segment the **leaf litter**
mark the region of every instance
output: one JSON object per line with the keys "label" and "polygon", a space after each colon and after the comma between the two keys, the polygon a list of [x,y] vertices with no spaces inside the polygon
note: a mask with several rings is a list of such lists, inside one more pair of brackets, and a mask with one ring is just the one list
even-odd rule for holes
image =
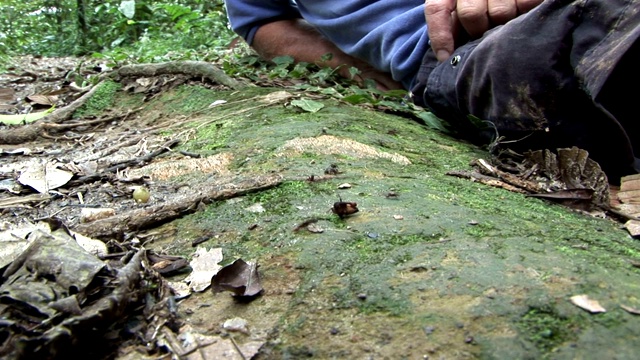
{"label": "leaf litter", "polygon": [[[191,264],[183,257],[146,250],[146,241],[139,232],[198,209],[198,204],[233,198],[246,193],[278,185],[283,179],[278,175],[238,177],[227,173],[225,159],[170,151],[187,133],[168,139],[160,133],[166,128],[150,119],[134,117],[139,108],[121,112],[104,110],[100,116],[71,119],[71,115],[102,87],[104,83],[75,90],[66,89],[62,78],[52,84],[66,90],[52,93],[33,91],[30,85],[39,86],[35,76],[24,89],[0,88],[2,114],[22,119],[37,106],[51,107],[50,111],[37,114],[42,119],[32,124],[10,127],[1,125],[0,210],[6,209],[0,222],[0,292],[0,358],[63,358],[77,355],[97,359],[113,357],[114,349],[131,354],[142,352],[150,357],[169,354],[186,359],[235,358],[252,358],[265,342],[260,336],[240,340],[204,335],[182,323],[177,314],[177,302],[196,290],[203,291],[212,285],[213,276],[223,269],[215,284],[216,290],[229,291],[238,299],[254,298],[263,292],[256,264],[239,259],[224,267],[220,266],[221,253],[199,249]],[[170,88],[192,81],[188,77],[170,74],[146,78],[135,75],[136,69],[124,69],[117,73],[128,91],[143,93],[149,99]],[[183,194],[171,180],[181,175],[198,171],[220,176],[206,186]],[[259,98],[260,107],[287,101],[292,95],[285,91]],[[153,195],[144,202],[133,198],[134,189],[146,187]],[[191,271],[189,282],[168,282],[164,277]],[[198,81],[199,86],[221,87]],[[178,171],[167,171],[167,163]],[[19,102],[20,97],[31,102]]]}

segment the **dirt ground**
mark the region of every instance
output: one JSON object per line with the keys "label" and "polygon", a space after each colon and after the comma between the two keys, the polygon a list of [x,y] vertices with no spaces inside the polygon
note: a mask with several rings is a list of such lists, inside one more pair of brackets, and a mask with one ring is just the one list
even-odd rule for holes
{"label": "dirt ground", "polygon": [[[0,155],[0,178],[2,182],[0,224],[4,233],[24,240],[41,221],[56,218],[72,231],[104,242],[112,255],[142,248],[189,261],[207,258],[214,249],[221,249],[222,259],[206,266],[229,265],[239,258],[256,265],[263,291],[254,297],[233,296],[229,291],[195,290],[183,280],[200,269],[194,262],[164,276],[173,290],[178,328],[169,331],[160,326],[153,338],[168,356],[131,343],[112,349],[114,358],[257,359],[538,359],[635,359],[640,349],[640,244],[612,216],[596,217],[557,204],[446,174],[451,171],[470,170],[470,161],[489,156],[482,150],[428,128],[411,118],[346,104],[336,99],[280,88],[245,87],[236,89],[176,74],[105,80],[93,96],[67,120],[4,127]],[[34,59],[30,69],[2,78],[4,88],[12,88],[13,111],[45,105],[19,100],[35,94],[50,94],[61,108],[84,94],[70,91],[64,69],[75,68],[64,61],[52,66]],[[304,111],[290,103],[307,98],[325,105],[317,112]],[[144,186],[150,195],[148,202],[134,200],[133,192]],[[596,311],[592,303],[576,305],[578,295],[585,295],[607,311]],[[98,71],[86,63],[83,71]]]}

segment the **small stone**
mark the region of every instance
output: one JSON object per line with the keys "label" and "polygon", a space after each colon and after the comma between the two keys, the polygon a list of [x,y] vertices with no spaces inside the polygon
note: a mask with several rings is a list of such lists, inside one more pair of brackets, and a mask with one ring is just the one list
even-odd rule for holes
{"label": "small stone", "polygon": [[474,225],[478,225],[479,223],[479,222],[475,220],[472,220],[468,222],[468,224],[474,226]]}
{"label": "small stone", "polygon": [[337,175],[341,172],[338,170],[338,166],[335,164],[331,164],[329,167],[324,170],[324,173],[327,175]]}
{"label": "small stone", "polygon": [[396,220],[402,220],[404,219],[403,215],[393,215],[393,218]]}
{"label": "small stone", "polygon": [[335,335],[339,334],[339,330],[337,328],[333,327],[330,329],[330,333],[331,335]]}
{"label": "small stone", "polygon": [[247,211],[254,213],[261,213],[265,212],[265,209],[261,203],[256,203],[246,208]]}
{"label": "small stone", "polygon": [[235,318],[229,319],[224,322],[223,327],[225,330],[230,331],[240,332],[244,333],[248,333],[248,327],[247,329],[248,322],[244,319],[237,317]]}
{"label": "small stone", "polygon": [[472,343],[473,343],[474,339],[472,336],[467,336],[465,339],[465,343],[469,344]]}
{"label": "small stone", "polygon": [[312,223],[307,226],[307,230],[312,233],[320,233],[324,232],[324,229],[317,225],[318,224]]}
{"label": "small stone", "polygon": [[339,185],[338,184],[338,189],[347,189],[352,187],[352,185],[348,183],[344,183]]}
{"label": "small stone", "polygon": [[457,323],[455,324],[456,328],[462,329],[463,327],[464,329],[464,324],[462,323]]}
{"label": "small stone", "polygon": [[357,295],[357,298],[361,300],[366,300],[367,298],[367,294],[363,293],[361,293]]}
{"label": "small stone", "polygon": [[433,326],[428,326],[424,327],[424,332],[428,335],[432,334],[435,330],[435,327]]}
{"label": "small stone", "polygon": [[379,234],[375,233],[367,233],[367,236],[372,239],[375,239],[379,237]]}

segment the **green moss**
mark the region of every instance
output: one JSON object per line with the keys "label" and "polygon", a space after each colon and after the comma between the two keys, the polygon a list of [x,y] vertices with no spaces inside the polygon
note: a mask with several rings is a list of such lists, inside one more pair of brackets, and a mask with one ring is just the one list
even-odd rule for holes
{"label": "green moss", "polygon": [[98,116],[103,114],[108,109],[113,108],[117,91],[121,89],[122,86],[118,83],[111,81],[104,81],[99,87],[91,98],[74,113],[74,118],[80,118],[88,116]]}
{"label": "green moss", "polygon": [[544,354],[548,354],[560,345],[576,338],[579,327],[574,321],[560,316],[552,310],[548,308],[532,308],[525,314],[521,318],[517,324],[520,332],[525,336],[527,340],[534,344],[536,348]]}

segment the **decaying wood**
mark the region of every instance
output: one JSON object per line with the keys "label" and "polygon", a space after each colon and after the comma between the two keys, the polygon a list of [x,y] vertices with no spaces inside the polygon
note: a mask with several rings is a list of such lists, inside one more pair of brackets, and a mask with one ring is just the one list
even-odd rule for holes
{"label": "decaying wood", "polygon": [[248,179],[244,179],[237,182],[230,181],[209,186],[198,190],[194,189],[194,194],[178,196],[163,203],[140,209],[131,210],[124,213],[87,223],[80,224],[73,228],[74,231],[84,234],[89,234],[93,237],[102,239],[115,238],[121,238],[124,233],[148,228],[166,222],[195,211],[199,203],[206,203],[223,200],[274,187],[282,183],[283,179],[281,175],[270,175]]}
{"label": "decaying wood", "polygon": [[115,74],[124,77],[132,76],[141,77],[150,77],[159,75],[178,74],[185,74],[196,77],[201,77],[237,90],[248,86],[230,77],[212,63],[201,61],[174,61],[164,63],[146,64],[126,65],[117,70]]}

